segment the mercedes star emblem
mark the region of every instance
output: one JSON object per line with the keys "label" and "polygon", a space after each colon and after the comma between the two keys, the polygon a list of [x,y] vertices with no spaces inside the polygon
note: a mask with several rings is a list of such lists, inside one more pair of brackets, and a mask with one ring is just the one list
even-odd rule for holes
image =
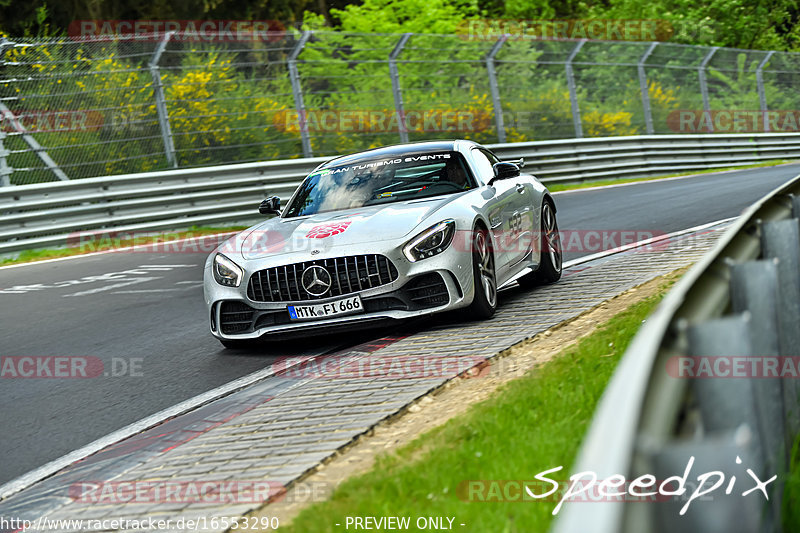
{"label": "mercedes star emblem", "polygon": [[306,292],[313,296],[321,296],[328,292],[332,284],[331,274],[326,269],[318,265],[312,265],[304,270],[301,277],[301,282]]}

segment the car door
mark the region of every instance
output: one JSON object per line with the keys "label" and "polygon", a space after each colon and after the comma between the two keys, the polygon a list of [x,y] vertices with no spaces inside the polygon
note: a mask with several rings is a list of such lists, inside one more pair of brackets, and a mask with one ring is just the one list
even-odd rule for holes
{"label": "car door", "polygon": [[[504,223],[503,238],[503,245],[505,252],[505,263],[511,268],[526,258],[529,252],[536,217],[533,211],[533,193],[532,186],[529,181],[521,177],[496,181],[497,186],[502,184],[505,197],[506,219]],[[486,149],[478,148],[478,152],[485,156],[491,165],[500,161],[495,155]]]}
{"label": "car door", "polygon": [[[505,279],[515,256],[515,231],[518,226],[520,219],[518,199],[519,194],[516,189],[516,185],[512,179],[494,181],[491,186],[493,195],[487,199],[486,209],[494,246],[496,274],[499,280]],[[489,152],[476,147],[471,150],[470,154],[476,170],[480,175],[481,182],[487,183],[494,177],[493,162],[497,159]]]}

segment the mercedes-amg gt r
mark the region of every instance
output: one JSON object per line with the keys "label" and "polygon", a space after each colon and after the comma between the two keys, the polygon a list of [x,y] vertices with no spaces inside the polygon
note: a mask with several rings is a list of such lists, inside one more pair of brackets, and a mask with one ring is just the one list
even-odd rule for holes
{"label": "mercedes-amg gt r", "polygon": [[267,336],[306,335],[334,328],[363,328],[383,322],[460,309],[475,319],[488,318],[496,312],[498,288],[516,278],[521,285],[549,283],[560,279],[562,264],[555,203],[545,187],[534,176],[520,172],[524,161],[501,161],[490,150],[469,140],[412,143],[375,149],[330,160],[308,174],[281,210],[279,197],[264,199],[258,211],[271,217],[229,239],[209,256],[204,273],[204,290],[211,333],[226,346],[233,347],[245,341]]}

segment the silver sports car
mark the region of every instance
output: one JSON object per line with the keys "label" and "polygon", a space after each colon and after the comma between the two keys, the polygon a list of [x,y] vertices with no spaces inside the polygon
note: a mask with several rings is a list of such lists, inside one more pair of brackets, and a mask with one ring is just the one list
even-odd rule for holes
{"label": "silver sports car", "polygon": [[520,172],[523,161],[500,161],[491,151],[469,140],[412,143],[375,149],[333,159],[319,166],[304,179],[282,210],[277,196],[263,201],[258,211],[271,217],[228,240],[209,256],[204,273],[204,288],[211,333],[229,348],[265,336],[307,335],[333,328],[367,328],[383,322],[460,309],[472,318],[488,318],[496,312],[498,287],[516,279],[523,286],[554,282],[560,278],[562,264],[555,203],[547,190],[535,177]]}

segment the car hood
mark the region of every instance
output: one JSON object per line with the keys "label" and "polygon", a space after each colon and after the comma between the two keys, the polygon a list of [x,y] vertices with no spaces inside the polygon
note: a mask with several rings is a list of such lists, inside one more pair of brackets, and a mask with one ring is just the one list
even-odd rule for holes
{"label": "car hood", "polygon": [[[416,200],[292,218],[274,217],[244,231],[227,243],[229,249],[232,245],[246,260],[297,252],[326,251],[336,247],[372,242],[397,240],[411,233],[427,218],[459,195]],[[439,221],[433,220],[431,225]]]}

